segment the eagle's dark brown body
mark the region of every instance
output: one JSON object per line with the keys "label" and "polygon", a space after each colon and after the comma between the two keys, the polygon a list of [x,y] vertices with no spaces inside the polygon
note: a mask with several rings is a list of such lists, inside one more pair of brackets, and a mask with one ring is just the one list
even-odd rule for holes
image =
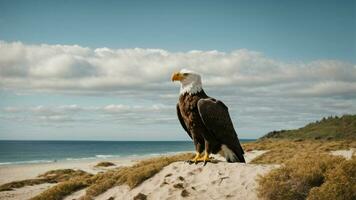
{"label": "eagle's dark brown body", "polygon": [[182,126],[188,134],[193,140],[197,152],[201,153],[205,150],[206,152],[215,154],[222,150],[222,145],[224,145],[236,155],[230,156],[224,156],[228,162],[245,162],[243,155],[243,151],[238,140],[226,107],[223,103],[207,96],[203,89],[202,90],[194,94],[185,93],[180,95],[177,107],[177,114]]}

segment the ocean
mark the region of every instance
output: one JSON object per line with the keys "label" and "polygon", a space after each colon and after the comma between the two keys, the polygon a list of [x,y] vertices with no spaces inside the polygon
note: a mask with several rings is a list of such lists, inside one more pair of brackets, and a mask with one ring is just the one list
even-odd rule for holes
{"label": "ocean", "polygon": [[[194,147],[192,141],[18,141],[0,140],[0,165],[18,164],[45,163],[63,161],[80,160],[91,159],[120,158],[140,156],[148,156],[170,154],[187,151],[194,151]],[[240,139],[241,143],[255,140],[252,139]]]}

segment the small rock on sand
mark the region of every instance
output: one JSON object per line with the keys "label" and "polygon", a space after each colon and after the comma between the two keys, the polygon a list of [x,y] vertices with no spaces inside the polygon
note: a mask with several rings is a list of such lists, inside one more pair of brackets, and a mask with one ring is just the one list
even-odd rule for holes
{"label": "small rock on sand", "polygon": [[178,184],[174,184],[173,187],[179,189],[183,189],[184,187],[182,183],[176,183]]}
{"label": "small rock on sand", "polygon": [[142,193],[138,193],[134,198],[134,200],[146,200],[147,199],[147,195],[146,195]]}
{"label": "small rock on sand", "polygon": [[189,196],[189,192],[188,191],[184,189],[183,191],[182,189],[181,195],[182,197],[186,197]]}

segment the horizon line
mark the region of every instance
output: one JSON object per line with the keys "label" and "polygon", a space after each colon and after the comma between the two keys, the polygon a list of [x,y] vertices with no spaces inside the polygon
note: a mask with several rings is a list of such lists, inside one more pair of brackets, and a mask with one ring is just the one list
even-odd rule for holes
{"label": "horizon line", "polygon": [[[192,140],[70,140],[62,139],[58,140],[54,139],[39,139],[35,140],[31,139],[28,140],[24,139],[0,139],[0,141],[81,141],[86,142],[84,141],[101,142],[189,142]],[[258,138],[242,138],[238,140],[256,140],[260,138]]]}

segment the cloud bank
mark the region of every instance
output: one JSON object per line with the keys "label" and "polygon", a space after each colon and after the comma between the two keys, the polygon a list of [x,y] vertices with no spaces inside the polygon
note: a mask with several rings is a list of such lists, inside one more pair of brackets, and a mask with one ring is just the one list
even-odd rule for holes
{"label": "cloud bank", "polygon": [[285,62],[266,57],[261,53],[244,49],[235,51],[229,53],[214,51],[169,52],[161,49],[114,49],[104,48],[92,49],[75,45],[71,46],[65,45],[27,45],[20,42],[0,42],[0,86],[4,89],[15,89],[39,91],[86,92],[94,93],[113,92],[120,93],[147,90],[162,90],[173,87],[169,80],[171,72],[184,68],[192,69],[202,74],[204,83],[208,87],[238,88],[248,91],[261,94],[269,94],[303,96],[353,96],[356,92],[356,64],[333,60],[320,60],[309,62]]}
{"label": "cloud bank", "polygon": [[[149,124],[154,126],[155,131],[159,132],[162,125],[173,127],[176,132],[181,129],[177,121],[175,111],[175,105],[178,95],[178,86],[171,83],[170,78],[172,72],[185,68],[199,72],[202,76],[204,87],[208,94],[224,101],[230,108],[230,113],[237,128],[244,138],[250,138],[257,137],[269,131],[277,129],[295,128],[328,115],[356,114],[356,64],[342,61],[322,59],[306,62],[300,61],[288,62],[268,57],[262,53],[243,49],[230,52],[208,51],[171,52],[160,49],[117,49],[101,48],[93,49],[76,45],[30,45],[19,42],[8,42],[0,41],[0,89],[4,91],[14,91],[20,93],[37,93],[75,95],[94,95],[98,96],[113,95],[124,98],[129,98],[133,102],[127,103],[114,102],[107,104],[84,106],[79,101],[72,105],[5,106],[1,108],[0,120],[19,121],[34,124],[49,125],[54,124],[58,126],[76,123],[88,123],[128,125],[133,124],[144,129]],[[146,102],[136,101],[143,98]]]}

